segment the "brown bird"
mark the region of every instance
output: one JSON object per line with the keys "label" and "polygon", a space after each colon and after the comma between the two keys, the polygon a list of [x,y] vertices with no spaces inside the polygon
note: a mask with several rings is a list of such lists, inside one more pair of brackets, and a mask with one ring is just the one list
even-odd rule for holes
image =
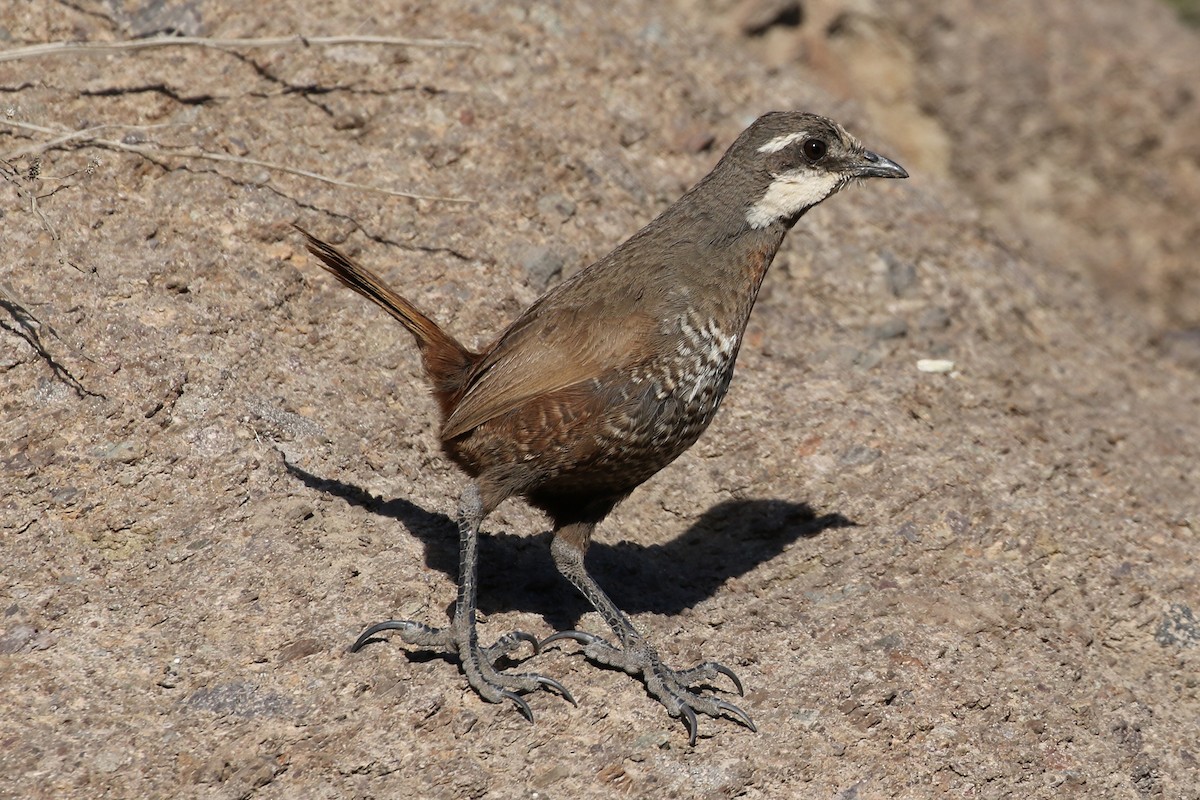
{"label": "brown bird", "polygon": [[[305,231],[309,249],[339,281],[384,308],[414,335],[443,422],[439,434],[443,451],[473,479],[459,498],[457,517],[460,541],[459,585],[453,621],[441,629],[411,620],[390,620],[369,627],[352,647],[355,651],[380,631],[397,630],[407,644],[455,653],[471,686],[487,701],[511,700],[530,721],[533,713],[521,694],[546,686],[575,702],[560,682],[538,674],[501,672],[494,664],[525,641],[537,650],[553,641],[576,639],[589,659],[641,676],[649,692],[687,726],[691,745],[697,736],[697,712],[712,716],[728,715],[755,731],[753,720],[737,706],[694,687],[724,674],[742,694],[742,683],[730,668],[712,660],[680,671],[665,666],[656,651],[588,573],[583,559],[596,526],[633,490],[688,449],[711,422],[729,386],[742,337],[763,278],[788,231],[806,211],[857,178],[907,178],[899,164],[867,150],[834,121],[809,113],[777,112],[762,116],[740,135],[708,175],[639,232],[604,257],[544,294],[481,353],[468,350],[378,277]],[[476,629],[477,545],[481,523],[503,500],[519,495],[548,515],[554,527],[551,551],[557,570],[583,593],[612,629],[614,642],[583,631],[558,632],[540,643],[530,634],[514,630],[490,646],[481,646]]]}

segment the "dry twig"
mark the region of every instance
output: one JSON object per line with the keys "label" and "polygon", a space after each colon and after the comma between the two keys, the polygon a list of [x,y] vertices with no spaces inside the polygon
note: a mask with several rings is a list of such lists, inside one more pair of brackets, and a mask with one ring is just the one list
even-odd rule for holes
{"label": "dry twig", "polygon": [[191,46],[225,50],[256,48],[297,46],[301,47],[358,44],[428,48],[479,48],[478,44],[469,41],[349,35],[343,36],[244,38],[175,37],[163,36],[144,39],[106,42],[53,42],[0,51],[0,62],[47,56],[86,53],[99,53],[178,46]]}
{"label": "dry twig", "polygon": [[6,155],[7,158],[58,148],[70,141],[77,141],[80,146],[91,146],[142,155],[149,158],[182,158],[207,160],[252,166],[312,179],[346,188],[369,191],[407,199],[469,204],[476,201],[468,198],[428,195],[394,190],[336,179],[322,174],[271,162],[202,150],[198,148],[168,148],[155,144],[133,144],[97,137],[94,132],[104,129],[137,126],[105,125],[74,131],[69,131],[10,120],[0,120],[0,125],[8,125],[16,128],[57,136],[53,140]]}

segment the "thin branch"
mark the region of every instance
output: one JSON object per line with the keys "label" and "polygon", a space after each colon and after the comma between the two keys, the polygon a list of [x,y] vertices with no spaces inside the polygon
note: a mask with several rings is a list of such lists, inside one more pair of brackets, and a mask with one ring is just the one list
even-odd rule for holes
{"label": "thin branch", "polygon": [[[6,158],[0,158],[0,178],[12,185],[19,196],[29,202],[30,210],[40,221],[44,229],[49,235],[58,253],[58,261],[69,265],[79,271],[84,272],[81,268],[67,257],[65,248],[57,231],[49,219],[42,211],[38,203],[39,199],[53,193],[39,196],[36,191],[23,185],[26,180],[31,183],[43,180],[35,174],[35,170],[32,167],[24,180],[19,173]],[[0,301],[4,301],[4,294],[0,291]],[[95,272],[94,267],[91,272]]]}
{"label": "thin branch", "polygon": [[0,62],[29,58],[80,53],[97,53],[179,46],[192,46],[226,50],[252,48],[330,46],[358,44],[429,48],[480,48],[477,43],[459,40],[419,39],[378,36],[346,36],[243,38],[224,39],[201,37],[177,37],[165,36],[136,40],[105,42],[53,42],[0,51]]}
{"label": "thin branch", "polygon": [[75,139],[92,137],[99,131],[110,129],[132,129],[143,130],[149,128],[156,128],[176,126],[180,123],[135,124],[103,124],[70,132],[60,128],[52,128],[8,119],[0,120],[0,125],[6,125],[24,130],[48,134],[59,134],[56,138],[47,142],[37,143],[9,152],[0,157],[9,162],[28,155],[39,154],[56,148],[62,144]]}
{"label": "thin branch", "polygon": [[[393,190],[341,180],[317,173],[272,162],[191,148],[170,149],[155,145],[131,144],[97,137],[92,133],[103,128],[124,126],[99,126],[72,132],[11,120],[0,120],[0,124],[47,134],[57,134],[57,138],[38,147],[42,151],[58,147],[74,139],[82,146],[92,146],[142,155],[151,158],[164,158],[175,157],[225,162],[257,167],[307,178],[350,189],[369,191],[407,199],[469,204],[476,202],[469,198],[428,195]],[[20,154],[28,152],[31,148],[25,148]],[[13,158],[16,154],[5,157]]]}
{"label": "thin branch", "polygon": [[29,192],[28,195],[31,210],[43,225],[45,230],[48,232],[52,240],[57,242],[61,238],[54,226],[41,210],[38,204],[39,196]]}

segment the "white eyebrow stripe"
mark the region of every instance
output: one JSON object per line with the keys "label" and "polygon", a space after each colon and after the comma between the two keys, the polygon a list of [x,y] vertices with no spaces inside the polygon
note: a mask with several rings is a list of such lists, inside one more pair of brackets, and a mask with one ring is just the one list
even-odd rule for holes
{"label": "white eyebrow stripe", "polygon": [[777,137],[767,142],[757,150],[761,153],[776,153],[807,134],[799,132],[791,132]]}

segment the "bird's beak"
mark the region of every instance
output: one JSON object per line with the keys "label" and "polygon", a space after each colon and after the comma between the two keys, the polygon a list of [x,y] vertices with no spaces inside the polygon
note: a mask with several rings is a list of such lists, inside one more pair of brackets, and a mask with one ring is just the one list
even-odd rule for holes
{"label": "bird's beak", "polygon": [[853,176],[863,178],[871,177],[888,178],[909,178],[907,171],[897,163],[885,157],[870,151],[864,151],[861,155],[861,163],[853,169]]}

